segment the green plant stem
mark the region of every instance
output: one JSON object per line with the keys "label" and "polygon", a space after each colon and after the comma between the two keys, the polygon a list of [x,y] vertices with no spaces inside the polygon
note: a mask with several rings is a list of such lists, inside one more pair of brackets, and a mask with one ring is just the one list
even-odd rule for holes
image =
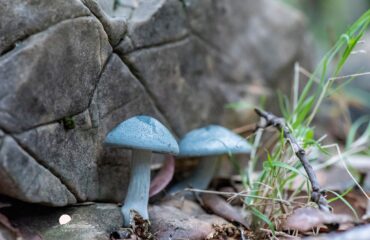
{"label": "green plant stem", "polygon": [[[263,129],[258,129],[256,135],[253,146],[250,159],[248,166],[247,172],[248,174],[248,183],[250,188],[251,188],[253,184],[252,175],[256,165],[258,159],[257,154],[258,145],[260,144],[261,138],[263,133]],[[264,121],[263,119],[262,121]]]}

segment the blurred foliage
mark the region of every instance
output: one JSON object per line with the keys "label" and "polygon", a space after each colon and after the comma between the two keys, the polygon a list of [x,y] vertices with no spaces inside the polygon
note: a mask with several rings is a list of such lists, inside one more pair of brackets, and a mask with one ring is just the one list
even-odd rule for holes
{"label": "blurred foliage", "polygon": [[370,0],[282,0],[285,2],[301,10],[306,15],[309,27],[313,34],[318,47],[324,51],[330,48],[343,32],[347,30],[351,23],[360,17],[366,10],[370,8]]}
{"label": "blurred foliage", "polygon": [[[368,151],[370,135],[370,124],[367,117],[360,118],[351,128],[348,134],[346,148],[341,150],[340,146],[336,143],[324,145],[322,141],[325,137],[325,133],[316,141],[315,127],[312,123],[322,105],[323,101],[334,94],[345,85],[337,80],[345,78],[350,82],[355,78],[351,75],[338,77],[342,72],[344,66],[352,52],[363,37],[370,24],[370,10],[368,10],[344,31],[318,64],[314,72],[310,76],[300,91],[299,84],[299,73],[294,76],[292,96],[279,95],[279,101],[281,112],[292,135],[305,149],[307,153],[317,153],[310,157],[310,163],[316,168],[319,164],[318,159],[322,157],[328,158],[329,148],[337,151],[335,162],[341,161],[346,166],[342,156],[349,155],[349,151],[354,151],[358,154]],[[241,175],[246,192],[250,192],[253,196],[246,197],[244,201],[246,207],[253,211],[253,225],[257,230],[267,225],[274,235],[275,226],[279,226],[279,217],[293,210],[292,204],[283,206],[282,202],[299,203],[298,198],[303,193],[311,194],[311,186],[306,178],[298,188],[292,188],[295,179],[301,175],[305,176],[302,172],[302,164],[295,156],[297,150],[285,139],[286,137],[282,131],[270,147],[266,142],[262,147],[267,154],[267,158],[258,154],[257,147],[261,148],[263,130],[259,129],[255,135],[248,137],[254,143],[249,163],[245,170],[234,164]],[[354,214],[358,218],[354,209],[343,197],[343,195],[332,192],[336,198],[343,202]],[[262,171],[255,175],[256,163],[264,161]],[[347,168],[345,167],[358,188],[367,196],[359,184]],[[367,127],[363,134],[357,134],[359,127],[365,123]],[[309,206],[313,204],[310,202],[311,196],[307,196],[307,201],[304,205]],[[286,189],[294,191],[289,195]],[[328,160],[331,165],[335,163]]]}

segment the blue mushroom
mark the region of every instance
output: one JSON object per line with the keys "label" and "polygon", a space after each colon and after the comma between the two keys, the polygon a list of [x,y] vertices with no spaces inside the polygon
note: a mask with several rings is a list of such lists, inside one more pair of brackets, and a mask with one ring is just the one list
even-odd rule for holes
{"label": "blue mushroom", "polygon": [[132,149],[131,170],[128,191],[121,210],[123,215],[124,222],[124,226],[129,226],[133,209],[140,214],[143,219],[148,220],[148,205],[150,181],[150,165],[152,152],[163,153],[177,155],[179,152],[179,148],[175,139],[166,127],[157,120],[151,117],[142,115],[133,117],[122,122],[107,134],[105,141],[106,145],[113,147]]}
{"label": "blue mushroom", "polygon": [[178,157],[182,158],[187,157],[203,157],[204,159],[200,161],[200,163],[191,176],[173,186],[169,191],[171,194],[182,190],[187,187],[190,187],[200,189],[206,189],[212,179],[217,167],[217,156],[228,154],[241,154],[250,153],[252,148],[250,144],[245,139],[229,130],[221,126],[215,125],[211,125],[206,127],[193,130],[186,134],[181,140],[179,144],[180,152]]}

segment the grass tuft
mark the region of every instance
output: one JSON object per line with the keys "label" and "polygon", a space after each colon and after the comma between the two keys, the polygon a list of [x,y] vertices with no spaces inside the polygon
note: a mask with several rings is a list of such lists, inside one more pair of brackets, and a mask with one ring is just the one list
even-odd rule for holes
{"label": "grass tuft", "polygon": [[[278,97],[281,114],[285,119],[294,136],[305,149],[308,154],[316,152],[328,155],[327,147],[322,145],[321,139],[315,140],[315,129],[311,125],[324,100],[354,79],[358,74],[346,76],[339,76],[349,56],[364,34],[370,23],[370,10],[362,15],[339,39],[334,45],[324,56],[313,73],[309,74],[296,63],[295,68],[293,89],[291,98],[279,92]],[[260,155],[256,149],[264,147],[261,141],[264,132],[260,129],[250,138],[254,143],[254,148],[251,154],[251,159],[246,169],[241,169],[240,165],[232,157],[232,162],[238,170],[242,177],[245,190],[261,197],[245,196],[245,207],[249,209],[255,217],[254,222],[257,230],[267,225],[274,235],[276,227],[275,223],[281,215],[293,210],[275,199],[285,200],[293,202],[298,201],[302,202],[302,193],[306,194],[311,192],[310,185],[299,161],[281,133],[271,147],[266,150],[266,159]],[[360,139],[361,146],[366,145],[370,135],[370,124],[361,137],[356,139],[359,127],[369,121],[369,117],[364,117],[354,124],[349,131],[345,151],[352,149],[355,144],[359,144]],[[309,78],[300,92],[299,90],[300,83],[299,75],[304,71]],[[339,193],[331,192],[336,196],[335,200],[341,200],[352,210],[357,218],[357,214],[349,203]],[[253,178],[256,174],[256,166],[258,161],[265,161],[262,169],[257,178]],[[289,192],[297,177],[303,178],[302,184]],[[342,155],[338,146],[336,145],[339,157],[330,164],[340,161]],[[365,151],[361,148],[356,148],[357,152],[370,153],[370,149],[365,147]],[[242,107],[241,102],[227,107],[232,108]],[[303,205],[311,205],[308,195]],[[318,158],[312,157],[311,161],[316,162]],[[345,79],[344,84],[338,81]]]}

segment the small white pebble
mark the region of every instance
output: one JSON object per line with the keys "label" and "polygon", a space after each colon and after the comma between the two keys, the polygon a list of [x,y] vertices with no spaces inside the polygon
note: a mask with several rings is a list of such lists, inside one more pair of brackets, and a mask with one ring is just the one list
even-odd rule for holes
{"label": "small white pebble", "polygon": [[64,214],[60,216],[59,221],[60,225],[62,225],[66,224],[72,220],[70,216],[66,214]]}

